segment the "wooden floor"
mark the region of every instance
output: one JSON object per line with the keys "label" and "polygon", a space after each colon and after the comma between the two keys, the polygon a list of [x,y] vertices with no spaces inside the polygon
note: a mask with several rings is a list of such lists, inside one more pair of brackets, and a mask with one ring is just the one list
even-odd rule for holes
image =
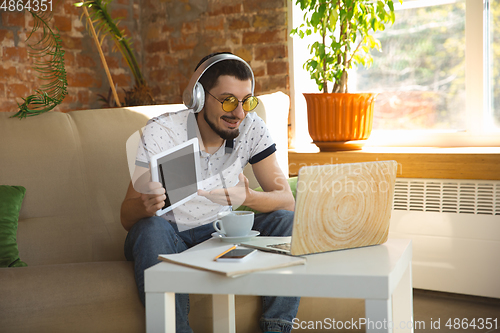
{"label": "wooden floor", "polygon": [[[438,332],[461,333],[500,333],[500,299],[488,298],[424,290],[414,289],[413,297],[414,313],[414,320],[413,325],[415,333],[434,333]],[[359,319],[364,317],[364,302],[360,301],[355,303],[351,300],[344,300],[349,308],[343,311],[338,309],[333,310],[341,321],[349,321],[349,318]],[[331,322],[324,326],[316,325],[306,329],[306,325],[301,329],[294,330],[291,332],[316,332],[359,333],[365,332],[366,326],[359,326],[359,320],[356,328],[344,329],[331,329]],[[470,326],[466,327],[466,323],[475,324],[475,328]],[[393,333],[403,332],[402,330],[394,329]],[[489,322],[492,327],[486,328]],[[394,323],[395,326],[401,323]]]}
{"label": "wooden floor", "polygon": [[[415,332],[489,332],[500,332],[500,299],[478,297],[421,290],[414,290],[414,310]],[[475,327],[466,327],[466,322],[471,323],[474,318]],[[492,323],[492,328],[486,328],[487,324],[487,318],[491,318],[488,322]],[[485,327],[480,329],[482,320]],[[424,328],[421,323],[426,324]],[[440,329],[437,328],[440,323]],[[496,321],[496,330],[495,327],[495,319]]]}

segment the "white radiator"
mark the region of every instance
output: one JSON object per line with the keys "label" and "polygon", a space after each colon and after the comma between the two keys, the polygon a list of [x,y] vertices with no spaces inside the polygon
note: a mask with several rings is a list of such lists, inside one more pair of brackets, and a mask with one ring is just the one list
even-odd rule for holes
{"label": "white radiator", "polygon": [[500,298],[500,181],[432,179],[413,179],[397,178],[390,231],[390,238],[411,238],[413,242],[413,286],[417,288],[489,297]]}

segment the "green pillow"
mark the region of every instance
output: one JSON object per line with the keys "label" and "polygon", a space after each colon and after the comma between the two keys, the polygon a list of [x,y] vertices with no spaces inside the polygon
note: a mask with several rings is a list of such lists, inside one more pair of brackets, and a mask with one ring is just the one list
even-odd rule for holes
{"label": "green pillow", "polygon": [[0,267],[23,267],[28,265],[20,260],[17,244],[17,230],[19,214],[26,190],[23,186],[14,186],[0,185]]}
{"label": "green pillow", "polygon": [[[296,195],[297,177],[291,177],[293,178],[288,178],[287,180],[290,186],[292,193],[295,199]],[[257,213],[261,213],[260,212],[251,208],[242,205],[235,210],[240,211],[252,211],[257,214]],[[257,191],[263,191],[261,187],[254,189]]]}

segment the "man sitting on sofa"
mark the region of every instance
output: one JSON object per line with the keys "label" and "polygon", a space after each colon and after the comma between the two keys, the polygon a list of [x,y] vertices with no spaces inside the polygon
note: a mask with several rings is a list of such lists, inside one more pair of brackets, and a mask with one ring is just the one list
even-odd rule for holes
{"label": "man sitting on sofa", "polygon": [[[255,215],[254,229],[267,236],[290,236],[292,230],[294,199],[286,178],[277,164],[276,149],[263,120],[252,111],[258,103],[253,90],[255,84],[252,70],[246,62],[230,53],[211,54],[200,61],[184,95],[185,104],[191,109],[162,115],[149,121],[142,134],[144,139],[137,152],[136,165],[147,169],[149,157],[189,140],[189,123],[194,121],[200,145],[199,158],[204,180],[224,173],[225,185],[214,189],[203,182],[204,187],[195,198],[159,217],[154,214],[165,205],[165,190],[159,182],[146,182],[141,189],[137,183],[131,182],[121,208],[121,223],[128,233],[125,243],[125,253],[127,260],[134,261],[135,277],[141,300],[145,304],[144,281],[144,270],[158,263],[158,254],[179,253],[210,238],[214,231],[212,223],[220,212],[228,209],[228,198],[233,206],[243,204],[262,213]],[[267,296],[262,298],[263,310],[260,325],[263,332],[290,332],[301,298]],[[176,322],[177,332],[192,332],[188,322],[189,294],[176,294]],[[248,181],[242,173],[243,167],[250,162],[255,175],[264,192],[258,192],[249,188]]]}

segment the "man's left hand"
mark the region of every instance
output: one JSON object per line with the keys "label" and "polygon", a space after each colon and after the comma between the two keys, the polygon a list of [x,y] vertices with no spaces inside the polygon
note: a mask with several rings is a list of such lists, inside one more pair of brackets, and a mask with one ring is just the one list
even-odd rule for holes
{"label": "man's left hand", "polygon": [[209,192],[202,190],[198,190],[198,194],[207,198],[213,202],[222,205],[232,205],[234,209],[244,204],[250,194],[249,183],[248,179],[241,172],[239,175],[239,182],[234,187],[228,188],[216,189]]}

